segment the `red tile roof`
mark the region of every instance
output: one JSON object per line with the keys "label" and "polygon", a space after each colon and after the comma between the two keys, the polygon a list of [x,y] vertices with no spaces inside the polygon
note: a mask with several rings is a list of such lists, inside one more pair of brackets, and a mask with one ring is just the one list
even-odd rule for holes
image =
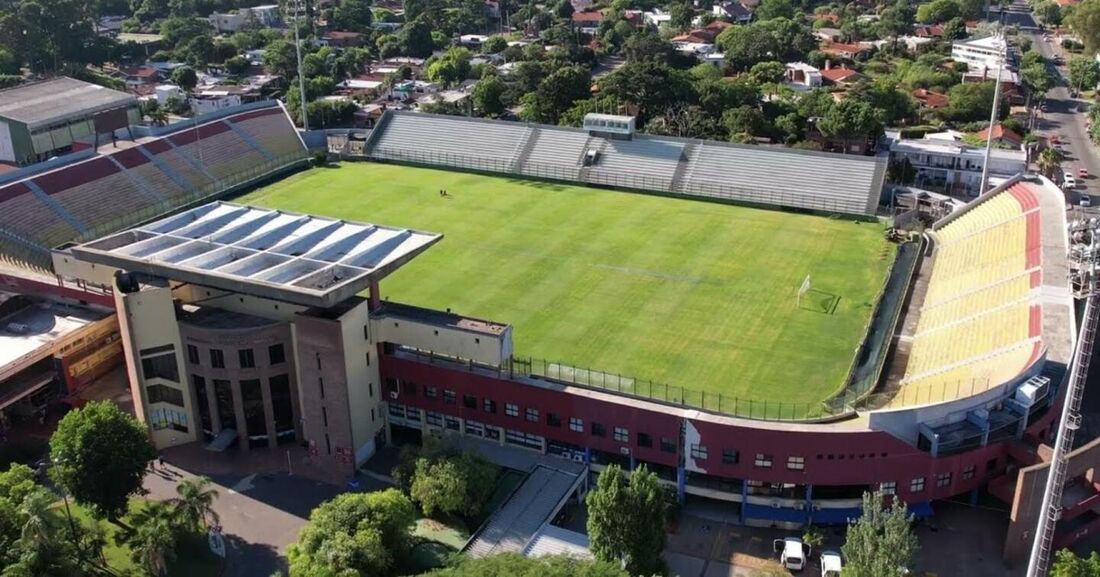
{"label": "red tile roof", "polygon": [[[995,140],[999,140],[1018,146],[1023,142],[1023,137],[1012,130],[1004,128],[1002,124],[999,123],[994,125],[992,133]],[[988,128],[981,131],[978,135],[981,139],[985,140],[989,138],[989,130]]]}
{"label": "red tile roof", "polygon": [[947,96],[941,93],[930,91],[926,89],[917,89],[912,92],[913,97],[927,107],[935,109],[945,107],[949,104],[949,100]]}
{"label": "red tile roof", "polygon": [[572,20],[575,22],[602,22],[604,15],[598,11],[587,11],[583,12],[577,12],[572,15]]}
{"label": "red tile roof", "polygon": [[856,70],[841,67],[843,68],[836,68],[822,69],[820,72],[823,78],[828,81],[834,83],[839,83],[852,81],[861,76]]}

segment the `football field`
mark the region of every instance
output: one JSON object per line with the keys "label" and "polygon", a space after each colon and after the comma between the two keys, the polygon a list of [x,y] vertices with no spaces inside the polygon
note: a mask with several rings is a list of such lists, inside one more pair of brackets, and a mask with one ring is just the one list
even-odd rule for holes
{"label": "football field", "polygon": [[[443,240],[381,283],[383,298],[513,325],[516,355],[608,372],[730,398],[814,405],[841,388],[895,253],[884,239],[880,224],[515,179],[370,163],[354,163],[303,172],[237,199],[240,203],[441,233]],[[797,293],[808,274],[812,287],[798,305]]]}

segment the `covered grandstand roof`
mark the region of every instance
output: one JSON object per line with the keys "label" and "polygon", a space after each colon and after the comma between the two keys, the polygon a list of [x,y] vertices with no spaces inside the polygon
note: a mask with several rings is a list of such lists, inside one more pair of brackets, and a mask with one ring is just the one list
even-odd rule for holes
{"label": "covered grandstand roof", "polygon": [[98,112],[123,107],[136,102],[136,98],[132,95],[67,77],[60,78],[23,85],[0,91],[0,118],[9,119],[26,124],[31,128],[56,123],[75,117],[85,116]]}
{"label": "covered grandstand roof", "polygon": [[308,306],[328,307],[353,296],[367,288],[370,282],[381,279],[441,239],[443,235],[243,206],[220,202],[214,202],[88,243],[73,247],[71,252],[81,260],[135,272]]}

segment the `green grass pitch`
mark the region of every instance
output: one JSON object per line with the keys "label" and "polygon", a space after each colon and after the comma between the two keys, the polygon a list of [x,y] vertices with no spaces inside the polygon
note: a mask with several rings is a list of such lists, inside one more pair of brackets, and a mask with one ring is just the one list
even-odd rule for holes
{"label": "green grass pitch", "polygon": [[[841,387],[894,255],[879,224],[589,188],[392,165],[358,163],[300,173],[237,200],[247,204],[441,233],[443,240],[381,283],[384,298],[512,324],[516,354],[634,377],[743,400],[817,404]],[[797,306],[797,290],[808,273],[812,278],[812,291]]]}

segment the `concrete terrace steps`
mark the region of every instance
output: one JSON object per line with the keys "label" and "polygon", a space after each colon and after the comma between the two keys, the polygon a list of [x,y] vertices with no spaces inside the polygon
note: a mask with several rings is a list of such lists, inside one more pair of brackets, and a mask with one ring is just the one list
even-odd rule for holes
{"label": "concrete terrace steps", "polygon": [[541,526],[555,514],[582,478],[577,475],[538,464],[520,486],[467,546],[465,552],[471,556],[480,557],[506,552],[521,552],[535,535]]}

